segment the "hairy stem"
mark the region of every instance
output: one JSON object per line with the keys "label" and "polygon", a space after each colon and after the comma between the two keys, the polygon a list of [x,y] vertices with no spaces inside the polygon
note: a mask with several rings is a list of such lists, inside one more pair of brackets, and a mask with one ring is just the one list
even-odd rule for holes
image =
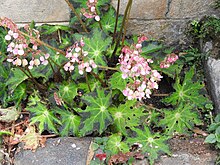
{"label": "hairy stem", "polygon": [[106,66],[102,66],[98,65],[98,69],[99,68],[107,70],[112,70],[119,71],[119,69],[117,68],[110,67]]}
{"label": "hairy stem", "polygon": [[107,86],[105,82],[95,73],[91,71],[91,74],[101,83],[103,87],[106,87]]}
{"label": "hairy stem", "polygon": [[118,36],[117,39],[116,43],[115,48],[112,55],[116,55],[115,54],[119,45],[120,41],[123,31],[126,21],[127,18],[129,13],[129,9],[131,8],[132,4],[132,0],[129,0],[126,7],[124,14],[124,18],[123,19],[121,28]]}
{"label": "hairy stem", "polygon": [[116,14],[116,18],[114,30],[112,44],[113,44],[115,40],[118,23],[118,21],[120,6],[120,0],[118,0],[117,9]]}
{"label": "hairy stem", "polygon": [[50,45],[42,41],[41,40],[31,36],[21,31],[18,32],[21,33],[23,35],[32,39],[38,43],[47,47],[56,51],[57,52],[58,52],[63,55],[67,55],[66,54],[65,52]]}
{"label": "hairy stem", "polygon": [[86,72],[84,72],[84,75],[86,79],[86,82],[90,92],[91,92],[91,88],[88,80],[88,76]]}
{"label": "hairy stem", "polygon": [[127,30],[128,23],[131,9],[131,5],[128,10],[128,15],[127,15],[125,23],[124,28],[122,39],[122,47],[123,47],[126,34]]}
{"label": "hairy stem", "polygon": [[37,87],[39,91],[41,91],[45,89],[45,86],[42,85],[37,82],[33,76],[28,68],[25,69],[27,70],[29,74],[28,75],[22,67],[18,67],[29,79],[30,77],[30,79]]}
{"label": "hairy stem", "polygon": [[69,0],[65,0],[68,5],[74,14],[75,14],[79,21],[82,26],[83,30],[87,33],[88,33],[88,31],[85,25],[80,16],[76,11],[74,7],[70,2]]}
{"label": "hairy stem", "polygon": [[28,68],[26,68],[27,72],[29,73],[30,77],[34,83],[35,83],[39,91],[45,93],[46,86],[42,85],[44,84],[39,84],[34,77]]}
{"label": "hairy stem", "polygon": [[169,96],[171,94],[153,94],[152,96],[165,97]]}

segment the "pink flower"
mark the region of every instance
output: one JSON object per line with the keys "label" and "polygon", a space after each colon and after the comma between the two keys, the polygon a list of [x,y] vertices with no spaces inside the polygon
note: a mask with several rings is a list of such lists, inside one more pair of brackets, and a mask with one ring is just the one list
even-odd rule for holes
{"label": "pink flower", "polygon": [[19,34],[17,33],[13,33],[13,38],[16,39],[18,38]]}
{"label": "pink flower", "polygon": [[153,59],[147,59],[143,58],[140,54],[142,52],[141,47],[142,49],[142,42],[148,39],[146,38],[148,37],[142,36],[138,38],[138,43],[133,45],[131,45],[131,47],[126,46],[122,48],[122,52],[120,56],[119,57],[120,69],[122,73],[122,78],[132,80],[131,82],[127,84],[127,86],[125,90],[123,90],[123,95],[127,97],[129,99],[127,100],[137,99],[142,100],[140,99],[146,98],[144,97],[150,98],[151,90],[156,89],[158,89],[158,84],[157,82],[161,80],[162,77],[157,70],[152,70],[150,66],[149,67],[149,63],[153,63]]}
{"label": "pink flower", "polygon": [[176,54],[172,53],[170,54],[168,54],[165,58],[160,64],[160,68],[169,68],[171,64],[173,64],[177,59],[178,61],[178,56]]}

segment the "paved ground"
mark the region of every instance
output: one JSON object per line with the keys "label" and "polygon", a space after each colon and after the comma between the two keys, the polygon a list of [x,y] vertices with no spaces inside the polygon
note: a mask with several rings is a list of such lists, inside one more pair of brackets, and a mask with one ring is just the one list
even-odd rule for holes
{"label": "paved ground", "polygon": [[[89,153],[89,147],[93,138],[83,138],[81,139],[68,137],[70,138],[60,138],[48,139],[47,143],[45,148],[38,148],[36,152],[20,149],[22,150],[15,155],[15,165],[86,165],[88,153]],[[161,156],[159,160],[156,163],[156,165],[213,165],[217,157],[217,152],[211,149],[209,145],[203,143],[203,139],[197,138],[199,139],[189,139],[185,140],[175,139],[170,140],[169,143],[171,145],[171,149],[173,153],[171,158],[165,155]],[[141,160],[134,162],[134,165],[148,165],[147,160]]]}

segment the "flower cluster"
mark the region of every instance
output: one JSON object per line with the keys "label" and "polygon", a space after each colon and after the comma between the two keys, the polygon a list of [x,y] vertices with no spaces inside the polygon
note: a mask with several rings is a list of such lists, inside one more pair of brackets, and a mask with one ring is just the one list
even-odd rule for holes
{"label": "flower cluster", "polygon": [[165,58],[160,64],[160,68],[169,68],[171,64],[173,64],[178,58],[178,56],[176,54],[172,53],[170,54],[168,54]]}
{"label": "flower cluster", "polygon": [[72,46],[68,48],[66,52],[66,56],[65,57],[69,59],[69,63],[68,61],[64,66],[64,70],[72,72],[75,68],[75,64],[78,64],[79,75],[80,74],[82,75],[84,73],[84,69],[87,72],[91,72],[93,68],[97,68],[97,66],[93,60],[87,58],[88,52],[83,50],[84,43],[82,39],[81,39],[80,43],[77,42],[72,45]]}
{"label": "flower cluster", "polygon": [[161,80],[162,76],[159,74],[157,70],[152,70],[150,66],[149,67],[149,63],[153,63],[152,59],[147,59],[143,58],[140,54],[142,51],[142,42],[148,39],[144,36],[142,36],[138,38],[138,43],[130,47],[126,46],[122,49],[122,53],[119,58],[119,63],[121,64],[120,69],[122,72],[122,78],[125,79],[131,79],[132,81],[131,82],[133,83],[128,83],[125,90],[123,90],[123,94],[128,97],[128,100],[137,99],[142,100],[140,99],[146,98],[144,97],[150,98],[152,88],[153,89],[158,89],[158,84],[157,82]]}
{"label": "flower cluster", "polygon": [[[49,54],[45,54],[40,50],[38,50],[39,44],[33,39],[26,39],[24,35],[19,31],[17,25],[11,20],[5,17],[1,17],[0,20],[0,25],[9,29],[8,33],[5,37],[5,40],[9,41],[8,48],[7,46],[8,57],[7,61],[12,63],[13,65],[20,66],[24,66],[22,67],[28,66],[29,69],[31,69],[35,66],[39,66],[40,64],[47,65],[48,63]],[[32,37],[32,36],[39,39],[40,36],[38,31],[34,29],[31,29],[27,24],[24,28],[24,29],[28,34],[28,35]]]}
{"label": "flower cluster", "polygon": [[97,6],[97,0],[89,0],[87,1],[87,5],[88,9],[87,10],[83,8],[81,11],[86,18],[93,18],[97,21],[100,21],[100,17],[97,13],[96,4]]}

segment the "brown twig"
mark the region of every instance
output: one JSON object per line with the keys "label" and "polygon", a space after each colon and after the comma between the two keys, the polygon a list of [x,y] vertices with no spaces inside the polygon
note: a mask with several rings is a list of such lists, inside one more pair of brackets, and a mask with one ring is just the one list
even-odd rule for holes
{"label": "brown twig", "polygon": [[50,135],[41,135],[41,137],[46,138],[55,137],[59,135],[55,134],[52,134]]}
{"label": "brown twig", "polygon": [[153,94],[152,96],[165,97],[171,95],[169,94]]}
{"label": "brown twig", "polygon": [[16,127],[22,124],[24,124],[24,121],[22,121],[18,123],[4,129],[2,130],[8,130]]}

